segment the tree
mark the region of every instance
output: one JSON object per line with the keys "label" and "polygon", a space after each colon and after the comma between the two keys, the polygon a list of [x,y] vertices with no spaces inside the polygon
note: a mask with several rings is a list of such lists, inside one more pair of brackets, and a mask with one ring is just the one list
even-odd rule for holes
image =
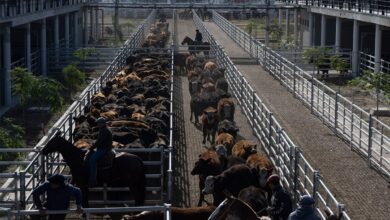
{"label": "tree", "polygon": [[12,70],[11,75],[13,85],[13,89],[12,91],[13,95],[15,95],[19,97],[20,104],[23,108],[24,107],[30,99],[33,93],[32,92],[33,87],[34,83],[33,83],[36,79],[36,77],[30,72],[27,69],[23,68],[17,67]]}
{"label": "tree", "polygon": [[[8,118],[4,118],[1,120],[0,135],[0,147],[3,148],[17,148],[25,146],[24,135],[24,130],[21,126],[16,124],[14,120],[15,119]],[[11,154],[3,153],[1,154],[0,155],[0,160],[13,160],[19,156],[18,154]]]}
{"label": "tree", "polygon": [[253,19],[252,18],[248,24],[247,22],[247,25],[245,27],[245,31],[250,35],[252,35],[252,32],[257,29],[257,25]]}
{"label": "tree", "polygon": [[348,68],[349,65],[347,60],[342,58],[342,57],[335,55],[330,58],[331,64],[331,68],[337,71],[342,75],[347,72]]}
{"label": "tree", "polygon": [[85,61],[86,63],[87,58],[93,55],[97,52],[97,49],[93,48],[80,48],[73,52],[73,56],[77,58],[79,60],[75,62],[72,64],[76,67],[77,67],[78,63],[79,65],[81,60],[81,64],[83,68],[84,75],[86,71],[85,65]]}
{"label": "tree", "polygon": [[85,83],[85,74],[77,68],[75,64],[73,62],[65,67],[64,67],[62,71],[65,89],[66,87],[70,95],[75,91],[81,88]]}
{"label": "tree", "polygon": [[34,95],[33,97],[32,95],[32,102],[36,104],[40,107],[42,107],[45,105],[49,105],[50,111],[52,112],[56,112],[62,109],[64,102],[64,100],[61,93],[64,88],[64,87],[61,83],[56,80],[49,78],[41,76],[38,76],[32,91]]}

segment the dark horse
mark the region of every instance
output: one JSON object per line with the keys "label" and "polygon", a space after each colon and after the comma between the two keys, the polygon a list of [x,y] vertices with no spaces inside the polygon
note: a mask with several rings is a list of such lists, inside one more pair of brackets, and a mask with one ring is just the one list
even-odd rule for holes
{"label": "dark horse", "polygon": [[[116,154],[109,172],[108,170],[109,175],[106,182],[108,187],[129,187],[135,198],[135,205],[140,206],[144,205],[146,185],[145,168],[141,158],[135,155],[127,153],[119,153],[121,154]],[[47,155],[54,152],[57,152],[61,153],[65,161],[69,167],[72,175],[72,180],[75,185],[81,188],[83,197],[83,207],[89,207],[88,200],[88,172],[83,160],[86,152],[76,147],[70,142],[66,140],[58,134],[50,140],[42,150],[43,155]],[[97,179],[101,179],[99,175]]]}
{"label": "dark horse", "polygon": [[202,52],[207,56],[209,55],[210,47],[210,43],[206,42],[197,42],[191,39],[190,37],[186,36],[183,40],[181,44],[183,45],[187,44],[190,54],[194,54]]}

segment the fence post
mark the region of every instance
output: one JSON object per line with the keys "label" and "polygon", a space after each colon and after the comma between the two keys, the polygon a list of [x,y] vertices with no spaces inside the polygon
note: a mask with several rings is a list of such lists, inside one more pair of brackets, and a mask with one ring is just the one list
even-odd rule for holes
{"label": "fence post", "polygon": [[299,161],[301,152],[301,148],[297,146],[296,148],[295,146],[294,168],[293,185],[293,189],[294,201],[298,201],[299,197],[298,189],[298,185],[299,169]]}
{"label": "fence post", "polygon": [[313,178],[312,182],[313,182],[312,196],[315,201],[317,200],[317,196],[316,194],[318,186],[318,181],[320,177],[319,173],[318,171],[314,171],[313,174]]}
{"label": "fence post", "polygon": [[267,47],[265,46],[263,47],[264,51],[264,58],[263,63],[264,69],[268,71],[267,62]]}
{"label": "fence post", "polygon": [[342,216],[340,215],[344,212],[345,208],[345,205],[343,204],[338,204],[338,216]]}
{"label": "fence post", "polygon": [[45,154],[44,156],[41,152],[40,154],[40,167],[41,165],[40,172],[40,179],[41,181],[45,181],[46,177],[45,179],[46,175],[46,165]]}
{"label": "fence post", "polygon": [[269,113],[269,117],[268,121],[269,120],[268,135],[268,142],[270,143],[268,143],[271,147],[272,139],[272,133],[273,117],[273,113],[271,112]]}
{"label": "fence post", "polygon": [[296,64],[293,64],[293,93],[295,97],[296,94]]}
{"label": "fence post", "polygon": [[252,94],[252,121],[253,125],[251,126],[255,129],[253,130],[256,130],[254,124],[255,126],[255,103],[256,91],[253,91]]}
{"label": "fence post", "polygon": [[[73,123],[72,125],[73,119],[73,114],[71,111],[68,115],[69,119],[68,118],[69,122],[68,120],[69,125],[67,126],[69,126],[68,130],[69,134],[69,141],[72,142],[73,142],[73,136],[72,138],[73,128]],[[80,113],[81,115],[81,112]]]}
{"label": "fence post", "polygon": [[312,74],[311,81],[311,94],[310,109],[312,114],[313,114],[313,110],[314,98],[314,74]]}
{"label": "fence post", "polygon": [[369,127],[368,136],[369,134],[368,141],[368,158],[367,156],[368,162],[368,166],[371,167],[372,148],[372,144],[373,128],[373,118],[371,113],[369,116]]}
{"label": "fence post", "polygon": [[335,131],[337,134],[338,121],[338,117],[339,101],[339,94],[340,93],[336,92],[335,103],[335,120],[334,125]]}
{"label": "fence post", "polygon": [[20,171],[19,173],[20,183],[19,181],[20,193],[20,197],[19,199],[21,211],[22,210],[26,208],[26,183],[26,172],[24,171]]}

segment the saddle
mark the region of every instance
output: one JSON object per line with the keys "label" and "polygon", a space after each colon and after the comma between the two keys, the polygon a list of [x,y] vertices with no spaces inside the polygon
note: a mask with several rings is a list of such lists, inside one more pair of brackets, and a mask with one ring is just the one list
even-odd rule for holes
{"label": "saddle", "polygon": [[111,150],[105,154],[100,160],[98,160],[97,166],[98,172],[102,170],[107,170],[111,168],[112,168],[113,162],[115,158],[116,154],[117,153],[113,150]]}

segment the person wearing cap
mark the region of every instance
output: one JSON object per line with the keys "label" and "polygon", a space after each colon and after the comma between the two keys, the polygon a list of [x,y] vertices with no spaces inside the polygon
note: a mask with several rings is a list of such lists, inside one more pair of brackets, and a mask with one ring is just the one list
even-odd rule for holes
{"label": "person wearing cap", "polygon": [[97,161],[103,157],[103,156],[111,150],[112,146],[112,139],[113,139],[111,130],[107,127],[107,123],[105,118],[101,117],[96,120],[97,127],[99,128],[98,138],[91,148],[91,150],[92,150],[96,148],[96,152],[93,153],[89,160],[89,186],[93,186],[97,185]]}
{"label": "person wearing cap", "polygon": [[[77,213],[82,213],[82,198],[80,189],[71,185],[66,182],[66,178],[60,174],[56,174],[47,179],[49,180],[43,183],[33,190],[32,195],[34,204],[40,212],[41,216],[38,215],[32,215],[31,218],[33,220],[38,220],[42,215],[46,215],[46,210],[68,210],[71,198],[74,197],[76,201],[77,209]],[[49,220],[62,220],[66,218],[66,214],[57,214],[53,215],[49,215]],[[46,201],[42,204],[40,197],[46,193]]]}
{"label": "person wearing cap", "polygon": [[269,215],[272,219],[273,220],[287,220],[289,215],[292,211],[292,202],[290,196],[283,188],[280,183],[280,179],[278,175],[274,174],[267,179],[267,185],[269,186],[272,191],[271,201],[270,206],[266,209]]}
{"label": "person wearing cap", "polygon": [[290,214],[288,220],[321,220],[321,219],[316,212],[314,208],[314,204],[315,202],[313,198],[311,196],[307,195],[302,195],[304,196],[301,196],[299,201],[298,203],[298,207],[295,211]]}
{"label": "person wearing cap", "polygon": [[196,32],[195,41],[198,43],[196,44],[200,44],[202,42],[203,38],[202,33],[197,29],[196,28]]}

